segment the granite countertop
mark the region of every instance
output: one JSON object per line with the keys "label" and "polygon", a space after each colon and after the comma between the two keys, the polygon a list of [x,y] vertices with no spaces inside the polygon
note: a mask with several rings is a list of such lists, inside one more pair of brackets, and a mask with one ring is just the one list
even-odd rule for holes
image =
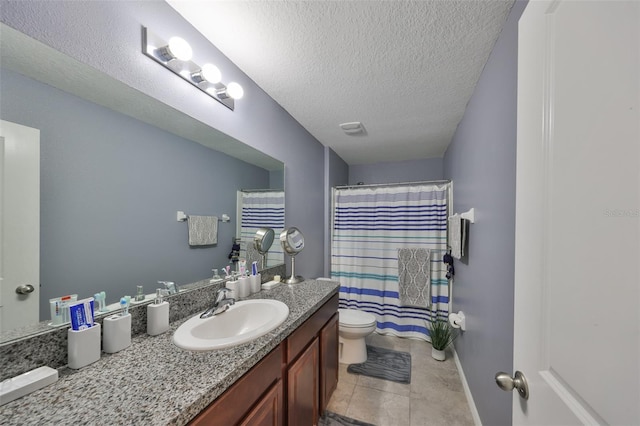
{"label": "granite countertop", "polygon": [[176,347],[171,341],[174,330],[190,317],[172,323],[169,331],[159,336],[140,335],[133,338],[131,347],[114,354],[102,354],[100,361],[76,371],[65,367],[59,369],[59,381],[31,394],[0,407],[0,424],[7,425],[40,424],[119,424],[184,425],[207,406],[290,334],[338,291],[338,282],[309,280],[292,286],[283,284],[271,290],[264,290],[246,299],[275,299],[286,303],[290,311],[284,323],[270,333],[251,342],[227,349],[204,352],[191,352]]}

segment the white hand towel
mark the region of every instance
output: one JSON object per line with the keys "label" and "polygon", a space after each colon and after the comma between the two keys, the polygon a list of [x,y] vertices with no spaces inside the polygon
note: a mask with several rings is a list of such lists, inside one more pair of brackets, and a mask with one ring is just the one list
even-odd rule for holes
{"label": "white hand towel", "polygon": [[451,256],[456,259],[461,259],[462,255],[462,220],[459,214],[455,214],[448,217],[448,244],[451,250]]}
{"label": "white hand towel", "polygon": [[214,216],[195,216],[189,215],[188,219],[189,237],[189,246],[195,246],[210,245],[217,244],[217,235],[218,217]]}

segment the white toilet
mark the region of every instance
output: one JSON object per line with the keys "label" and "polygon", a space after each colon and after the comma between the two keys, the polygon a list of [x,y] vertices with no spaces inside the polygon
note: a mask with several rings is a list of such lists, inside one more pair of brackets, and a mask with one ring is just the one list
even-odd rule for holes
{"label": "white toilet", "polygon": [[362,363],[367,360],[367,354],[365,341],[365,337],[374,332],[376,328],[376,319],[374,315],[366,312],[353,309],[338,309],[339,315],[339,362],[345,364],[351,364]]}
{"label": "white toilet", "polygon": [[[367,355],[365,337],[369,335],[375,331],[377,324],[376,317],[372,314],[362,311],[354,309],[338,309],[339,315],[339,362],[345,364],[351,364],[362,363],[367,360]],[[316,280],[332,280],[331,278],[319,277]]]}

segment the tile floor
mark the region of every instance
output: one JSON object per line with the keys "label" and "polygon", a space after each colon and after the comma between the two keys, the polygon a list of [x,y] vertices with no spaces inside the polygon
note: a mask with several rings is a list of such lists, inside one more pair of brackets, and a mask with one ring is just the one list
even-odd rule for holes
{"label": "tile floor", "polygon": [[442,363],[431,358],[431,345],[424,341],[379,335],[374,333],[367,338],[367,344],[410,353],[412,358],[411,384],[404,384],[348,373],[346,365],[340,363],[339,380],[338,385],[328,405],[328,410],[358,420],[381,426],[454,426],[474,426],[473,420],[456,366],[451,352],[447,351],[447,359]]}

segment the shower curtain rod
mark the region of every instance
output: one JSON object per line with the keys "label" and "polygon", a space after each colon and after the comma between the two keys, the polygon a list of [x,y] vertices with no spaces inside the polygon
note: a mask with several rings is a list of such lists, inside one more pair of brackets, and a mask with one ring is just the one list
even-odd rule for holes
{"label": "shower curtain rod", "polygon": [[432,184],[446,184],[451,183],[451,180],[434,180],[430,181],[420,181],[410,182],[388,183],[375,184],[351,185],[344,185],[333,187],[336,189],[367,188],[368,187],[381,187],[402,186],[409,185]]}

